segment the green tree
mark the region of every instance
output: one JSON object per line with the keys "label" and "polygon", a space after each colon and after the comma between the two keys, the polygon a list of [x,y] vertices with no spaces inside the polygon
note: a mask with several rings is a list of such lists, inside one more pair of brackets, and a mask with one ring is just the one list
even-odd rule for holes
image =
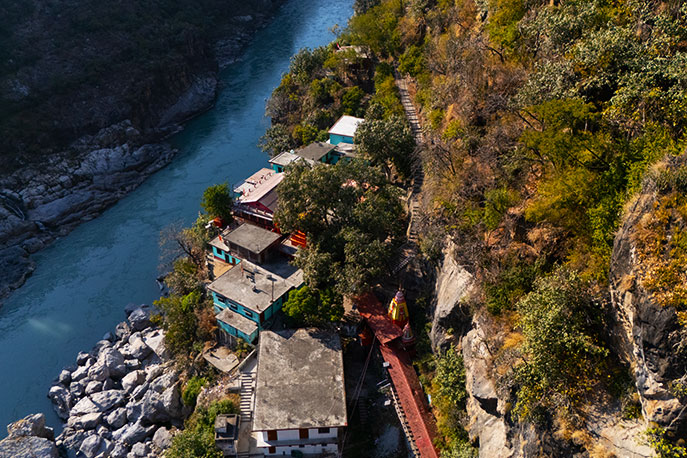
{"label": "green tree", "polygon": [[519,386],[515,411],[523,418],[535,420],[547,409],[571,414],[574,408],[591,389],[599,384],[599,377],[604,369],[604,360],[608,354],[600,334],[604,328],[601,307],[592,298],[587,284],[574,272],[559,268],[547,277],[537,280],[534,290],[518,302],[517,309],[520,316],[519,325],[524,337],[522,362],[515,370]]}
{"label": "green tree", "polygon": [[310,289],[323,291],[332,286],[338,295],[360,291],[373,282],[384,272],[394,245],[400,239],[405,227],[403,210],[400,199],[400,190],[389,184],[379,170],[359,160],[340,162],[333,166],[318,164],[311,168],[301,163],[287,169],[285,178],[280,185],[280,205],[275,218],[283,232],[303,231],[307,236],[308,246],[297,253],[295,263],[304,270],[304,276]]}
{"label": "green tree", "polygon": [[233,220],[232,213],[233,202],[228,184],[226,182],[208,187],[204,192],[200,204],[202,209],[211,217],[220,217],[226,225]]}
{"label": "green tree", "polygon": [[365,95],[364,91],[358,86],[354,86],[347,89],[344,94],[342,98],[342,106],[344,109],[344,114],[355,116],[359,116],[362,109],[361,103]]}
{"label": "green tree", "polygon": [[195,291],[183,296],[175,295],[161,298],[154,303],[163,313],[163,327],[165,331],[165,343],[175,355],[187,355],[195,348],[198,343],[214,338],[211,322],[215,319],[212,313],[212,304],[204,301],[200,292]]}
{"label": "green tree", "polygon": [[411,77],[416,77],[426,70],[422,48],[416,45],[411,45],[406,50],[399,58],[399,72],[413,76]]}
{"label": "green tree", "polygon": [[285,151],[288,151],[294,148],[296,144],[288,130],[283,124],[276,124],[271,126],[260,139],[258,145],[263,151],[273,156]]}
{"label": "green tree", "polygon": [[300,124],[295,127],[292,135],[294,139],[298,144],[303,145],[307,145],[312,143],[317,140],[319,133],[317,127],[311,124],[303,123],[305,124]]}
{"label": "green tree", "polygon": [[410,167],[412,154],[416,145],[412,134],[404,119],[396,116],[388,119],[376,120],[366,120],[358,126],[356,133],[356,141],[359,151],[374,164],[385,166],[389,177],[388,163],[392,163],[400,175],[406,177],[410,176]]}
{"label": "green tree", "polygon": [[301,288],[290,292],[288,300],[284,303],[283,308],[284,312],[300,326],[321,325],[331,322],[340,320],[343,316],[342,298],[330,288],[320,291],[310,289],[307,285]]}

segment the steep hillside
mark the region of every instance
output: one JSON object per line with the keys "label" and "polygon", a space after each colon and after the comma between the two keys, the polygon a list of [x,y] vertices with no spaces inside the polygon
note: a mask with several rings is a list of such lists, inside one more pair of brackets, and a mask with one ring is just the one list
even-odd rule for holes
{"label": "steep hillside", "polygon": [[[143,133],[167,126],[207,107],[214,94],[214,82],[208,81],[219,68],[214,47],[218,41],[225,40],[225,46],[237,45],[281,2],[269,0],[250,2],[204,0],[200,2],[161,0],[150,3],[104,2],[89,0],[52,0],[44,1],[10,0],[0,5],[0,134],[3,138],[2,174],[24,165],[44,161],[46,156],[61,150],[78,138],[127,119]],[[205,100],[181,110],[169,110],[194,83],[208,86]]]}
{"label": "steep hillside", "polygon": [[140,184],[145,178],[171,161],[176,151],[159,141],[179,128],[179,123],[211,107],[217,94],[217,71],[236,57],[253,32],[273,14],[282,0],[262,0],[251,2],[205,0],[198,2],[163,0],[150,3],[102,2],[87,0],[30,1],[12,0],[0,4],[0,135],[3,141],[0,157],[0,301],[5,294],[22,284],[34,267],[29,256],[82,222],[92,218]]}
{"label": "steep hillside", "polygon": [[[467,384],[452,387],[465,401],[446,402],[433,390],[445,456],[469,456],[467,443],[480,444],[480,456],[651,456],[652,447],[664,456],[684,456],[684,347],[682,239],[683,172],[664,172],[657,183],[649,171],[662,159],[669,164],[684,151],[687,90],[687,6],[677,1],[547,1],[501,0],[357,1],[357,13],[338,39],[340,44],[367,45],[378,62],[389,63],[412,78],[414,96],[430,145],[424,150],[424,222],[420,243],[427,261],[440,261],[431,335],[439,356],[458,348],[462,354]],[[431,379],[432,365],[423,368]]]}

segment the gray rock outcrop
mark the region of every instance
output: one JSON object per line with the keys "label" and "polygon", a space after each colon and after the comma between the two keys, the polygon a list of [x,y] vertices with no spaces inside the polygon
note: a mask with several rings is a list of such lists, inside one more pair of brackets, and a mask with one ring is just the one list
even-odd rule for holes
{"label": "gray rock outcrop", "polygon": [[[610,272],[610,290],[615,321],[613,335],[618,353],[631,365],[642,406],[643,414],[647,421],[656,423],[678,437],[687,437],[687,406],[671,388],[677,384],[683,383],[687,367],[686,333],[679,321],[675,308],[658,304],[642,284],[649,267],[639,260],[636,238],[642,219],[650,217],[661,194],[652,179],[647,179],[640,194],[628,209],[623,224],[614,241]],[[668,159],[666,169],[684,167],[687,157]]]}
{"label": "gray rock outcrop", "polygon": [[466,303],[474,289],[474,278],[463,266],[459,265],[455,258],[455,247],[452,242],[448,242],[443,252],[444,256],[442,265],[437,275],[435,288],[436,294],[436,300],[432,320],[432,326],[430,334],[430,339],[435,352],[445,348],[451,339],[452,335],[450,331],[457,332],[462,328],[470,329],[470,313],[464,310]]}
{"label": "gray rock outcrop", "polygon": [[[170,425],[182,426],[185,416],[189,413],[182,403],[179,377],[164,343],[164,334],[158,329],[151,326],[148,307],[136,306],[129,309],[129,322],[120,324],[110,340],[106,339],[98,342],[89,353],[80,353],[77,358],[77,365],[59,377],[57,382],[50,390],[49,395],[59,416],[67,422],[56,443],[85,457],[107,456],[116,457],[139,456],[134,453],[147,451],[143,456],[158,456],[171,442],[171,432],[165,428]],[[153,442],[153,435],[160,430],[157,440]],[[138,329],[133,335],[130,329]]]}
{"label": "gray rock outcrop", "polygon": [[8,425],[7,429],[9,434],[8,437],[0,441],[0,458],[59,458],[58,450],[54,441],[54,434],[53,429],[45,426],[45,416],[42,414],[35,414]]}

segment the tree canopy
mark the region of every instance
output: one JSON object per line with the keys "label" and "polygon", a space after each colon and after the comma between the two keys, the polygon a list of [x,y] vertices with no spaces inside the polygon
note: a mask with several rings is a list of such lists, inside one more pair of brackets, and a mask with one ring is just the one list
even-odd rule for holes
{"label": "tree canopy", "polygon": [[410,174],[411,155],[415,147],[415,141],[406,121],[400,117],[394,116],[387,119],[367,119],[359,125],[356,131],[356,140],[359,152],[376,164],[388,168],[388,164],[393,164],[400,175],[407,178]]}
{"label": "tree canopy", "polygon": [[386,272],[387,262],[393,252],[393,247],[405,230],[405,219],[400,197],[400,190],[388,183],[378,168],[372,167],[359,160],[348,162],[342,161],[332,166],[317,164],[312,168],[303,164],[293,164],[285,171],[286,175],[279,189],[281,203],[274,218],[282,231],[289,232],[298,230],[306,233],[308,245],[297,253],[295,263],[304,270],[306,282],[311,288],[321,290],[331,286],[339,294],[360,292]]}
{"label": "tree canopy", "polygon": [[203,194],[200,206],[209,216],[221,218],[225,224],[231,222],[232,218],[232,211],[233,203],[229,187],[227,183],[223,183],[208,187]]}

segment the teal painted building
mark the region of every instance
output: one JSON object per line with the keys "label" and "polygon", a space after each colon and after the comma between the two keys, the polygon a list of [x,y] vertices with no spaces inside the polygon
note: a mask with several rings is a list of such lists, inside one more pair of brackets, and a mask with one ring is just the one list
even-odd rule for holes
{"label": "teal painted building", "polygon": [[250,343],[254,342],[261,330],[269,326],[274,316],[281,308],[287,299],[290,291],[299,288],[303,285],[303,278],[302,271],[290,265],[286,259],[282,258],[260,266],[245,260],[225,273],[209,285],[208,289],[212,294],[214,309],[218,323],[221,329],[228,334],[245,340]]}
{"label": "teal painted building", "polygon": [[346,115],[344,115],[336,122],[328,132],[329,134],[329,144],[336,145],[342,143],[355,144],[355,133],[359,124],[363,122],[365,119]]}

